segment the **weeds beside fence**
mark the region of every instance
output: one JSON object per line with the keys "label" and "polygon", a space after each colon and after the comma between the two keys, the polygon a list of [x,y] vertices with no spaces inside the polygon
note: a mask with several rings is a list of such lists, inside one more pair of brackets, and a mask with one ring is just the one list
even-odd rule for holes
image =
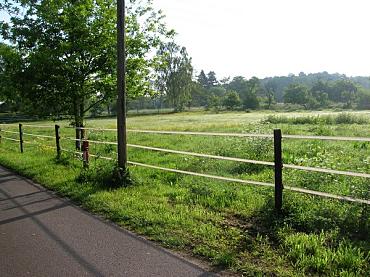
{"label": "weeds beside fence", "polygon": [[[216,155],[212,155],[147,146],[131,144],[127,147],[159,152],[221,160],[274,167],[275,183],[271,183],[225,177],[182,170],[141,163],[133,161],[129,161],[130,165],[143,167],[175,173],[214,179],[230,182],[261,186],[273,187],[275,194],[275,209],[280,210],[282,206],[283,196],[283,189],[306,194],[322,197],[365,204],[370,204],[370,200],[338,195],[302,188],[290,186],[283,186],[283,168],[349,176],[370,179],[370,174],[358,172],[344,171],[324,168],[300,166],[301,165],[283,164],[282,155],[282,139],[305,139],[343,141],[347,141],[370,142],[370,138],[352,137],[309,136],[289,135],[283,135],[279,129],[272,134],[217,133],[207,132],[151,131],[153,130],[128,130],[128,132],[151,134],[177,135],[190,136],[210,136],[271,139],[274,143],[274,162],[246,159]],[[87,137],[81,140],[73,138],[61,136],[61,128],[57,125],[53,126],[31,125],[25,125],[19,124],[17,132],[0,128],[0,138],[6,140],[19,143],[20,150],[23,154],[24,148],[24,144],[32,143],[23,137],[32,137],[55,140],[55,144],[52,148],[56,150],[57,157],[60,157],[62,151],[75,153],[83,157],[84,166],[88,166],[89,156],[107,160],[115,160],[114,158],[101,156],[94,153],[89,153],[89,144],[117,145],[117,142],[98,140],[91,140]],[[24,132],[24,128],[39,128],[55,130],[55,136],[35,134],[28,132]],[[82,151],[73,151],[63,148],[63,141],[73,141],[78,142],[83,145]],[[115,129],[83,128],[76,128],[81,131],[100,131],[116,132]],[[18,138],[3,136],[1,133],[13,135],[17,135]],[[1,125],[6,128],[15,125]],[[64,127],[69,128],[77,129],[72,127]]]}

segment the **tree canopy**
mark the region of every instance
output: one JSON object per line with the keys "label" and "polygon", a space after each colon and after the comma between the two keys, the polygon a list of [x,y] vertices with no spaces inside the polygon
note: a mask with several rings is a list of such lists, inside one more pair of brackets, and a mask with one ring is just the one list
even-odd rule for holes
{"label": "tree canopy", "polygon": [[[116,1],[110,0],[89,0],[73,1],[61,0],[57,1],[47,0],[6,0],[1,6],[11,14],[10,22],[1,22],[2,36],[20,56],[20,71],[12,77],[17,79],[22,99],[33,99],[30,103],[34,112],[40,114],[57,115],[66,113],[73,116],[77,125],[81,124],[86,113],[96,105],[102,102],[115,98],[116,60]],[[130,95],[139,95],[145,93],[151,86],[154,70],[157,64],[157,57],[152,54],[154,50],[159,48],[163,40],[174,38],[174,31],[167,29],[163,22],[163,15],[153,9],[151,0],[131,0],[127,9],[127,37],[126,41],[127,69],[127,90]]]}

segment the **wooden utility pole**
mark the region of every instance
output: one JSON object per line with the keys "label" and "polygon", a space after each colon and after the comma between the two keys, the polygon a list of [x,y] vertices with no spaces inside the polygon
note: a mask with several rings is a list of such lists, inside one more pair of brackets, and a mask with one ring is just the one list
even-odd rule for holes
{"label": "wooden utility pole", "polygon": [[125,72],[126,68],[125,41],[125,0],[117,0],[117,92],[118,96],[117,101],[117,127],[118,149],[118,166],[121,171],[122,175],[125,175],[127,171],[127,149],[126,126],[126,91]]}

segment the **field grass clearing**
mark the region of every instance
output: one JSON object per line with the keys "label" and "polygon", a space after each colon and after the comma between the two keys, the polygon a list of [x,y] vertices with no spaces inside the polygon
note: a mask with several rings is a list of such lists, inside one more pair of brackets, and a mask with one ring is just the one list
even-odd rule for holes
{"label": "field grass clearing", "polygon": [[[80,162],[65,154],[61,161],[56,161],[54,151],[41,146],[25,145],[25,154],[19,154],[16,144],[2,140],[0,162],[73,199],[94,212],[100,213],[120,224],[161,243],[168,247],[183,250],[207,259],[216,265],[226,267],[249,276],[258,274],[295,276],[300,275],[367,276],[370,272],[369,264],[370,242],[369,238],[370,220],[369,206],[319,198],[285,191],[283,215],[276,214],[273,209],[273,193],[271,189],[210,180],[137,167],[131,167],[132,186],[116,189],[109,189],[105,186],[114,165],[106,161],[93,159],[89,170],[82,170]],[[194,113],[132,117],[127,120],[130,129],[170,130],[183,131],[209,131],[272,134],[273,129],[281,128],[284,134],[295,134],[370,137],[370,124],[312,124],[266,123],[265,118],[274,113],[214,113],[198,112]],[[273,161],[273,144],[271,139],[259,139],[195,136],[144,134],[129,132],[128,143],[178,150],[258,160]],[[303,140],[283,140],[283,155],[284,163],[370,173],[370,143]],[[273,171],[270,167],[226,161],[222,161],[129,148],[129,159],[137,162],[197,172],[265,182],[273,182]],[[284,170],[284,184],[370,200],[370,184],[369,179],[290,170]],[[91,145],[91,153],[115,158],[115,145]],[[115,141],[115,133],[89,130],[88,139]],[[114,119],[88,120],[87,127],[115,128],[116,123]],[[25,127],[25,132],[53,135],[53,129],[37,129]],[[53,140],[24,137],[28,140],[53,146]],[[277,114],[291,118],[313,116],[313,113]],[[73,129],[61,128],[61,134],[64,138],[73,137]],[[73,141],[62,140],[62,146],[73,151]],[[364,111],[351,116],[370,119],[370,114]],[[31,124],[51,125],[51,122],[36,122]],[[337,115],[330,112],[322,112],[326,115]],[[6,129],[16,131],[15,126]],[[62,127],[68,122],[61,122]]]}

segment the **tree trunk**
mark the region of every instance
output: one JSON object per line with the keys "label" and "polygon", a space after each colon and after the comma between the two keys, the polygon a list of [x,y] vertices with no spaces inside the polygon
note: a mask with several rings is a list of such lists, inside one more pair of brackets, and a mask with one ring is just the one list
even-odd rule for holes
{"label": "tree trunk", "polygon": [[74,102],[74,116],[75,134],[75,146],[77,151],[79,151],[81,150],[80,137],[80,131],[79,127],[80,123],[79,114],[80,114],[79,110],[79,106],[76,100]]}
{"label": "tree trunk", "polygon": [[84,117],[84,103],[83,99],[76,99],[74,105],[74,112],[75,128],[76,150],[79,151],[81,150],[81,139],[82,141],[85,137],[85,131],[84,129],[80,129],[84,127],[83,123]]}
{"label": "tree trunk", "polygon": [[[80,119],[79,117],[80,121],[80,126],[78,127],[83,128],[84,128],[84,127],[83,123],[85,114],[84,111],[85,107],[84,102],[84,98],[81,102],[80,107]],[[81,139],[82,141],[85,137],[85,129],[80,129],[81,133]]]}

